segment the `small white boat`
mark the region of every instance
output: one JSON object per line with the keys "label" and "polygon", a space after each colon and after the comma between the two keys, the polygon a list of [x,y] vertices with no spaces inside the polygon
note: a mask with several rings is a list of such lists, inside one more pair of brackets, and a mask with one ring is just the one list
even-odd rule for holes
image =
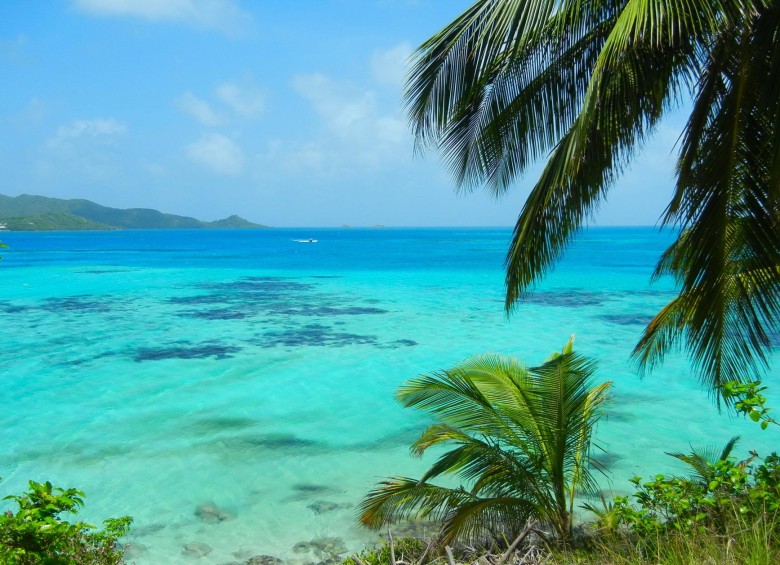
{"label": "small white boat", "polygon": [[299,243],[316,243],[319,241],[316,239],[295,239],[297,240],[292,240]]}

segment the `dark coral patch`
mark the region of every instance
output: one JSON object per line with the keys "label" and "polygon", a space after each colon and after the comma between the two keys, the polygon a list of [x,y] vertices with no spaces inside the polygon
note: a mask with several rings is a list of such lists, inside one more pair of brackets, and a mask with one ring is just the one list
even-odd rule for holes
{"label": "dark coral patch", "polygon": [[215,344],[202,344],[195,346],[174,346],[162,348],[142,348],[137,350],[133,358],[137,362],[166,360],[169,359],[203,359],[207,358],[224,359],[230,358],[235,353],[241,351],[240,347]]}
{"label": "dark coral patch", "polygon": [[94,313],[110,311],[110,305],[104,300],[96,300],[88,296],[72,296],[70,297],[64,297],[48,298],[44,300],[41,309],[53,312],[89,312]]}
{"label": "dark coral patch", "polygon": [[560,291],[538,292],[530,293],[523,301],[527,303],[545,306],[572,307],[593,306],[603,304],[607,298],[603,294],[599,293],[594,293],[581,290],[569,290],[567,291]]}
{"label": "dark coral patch", "polygon": [[612,468],[616,463],[622,459],[622,457],[614,453],[610,452],[601,452],[591,457],[591,459],[599,469],[604,470],[608,470]]}
{"label": "dark coral patch", "polygon": [[238,435],[218,437],[205,441],[201,444],[210,450],[214,450],[227,455],[243,457],[259,452],[268,451],[292,455],[306,455],[319,454],[329,450],[327,446],[317,441],[299,437],[291,434],[242,434]]}
{"label": "dark coral patch", "polygon": [[218,417],[202,418],[187,424],[187,430],[191,433],[198,435],[211,435],[217,433],[246,429],[252,427],[257,424],[257,421],[251,418],[237,417],[228,417],[216,416]]}
{"label": "dark coral patch", "polygon": [[320,306],[308,306],[297,308],[282,308],[275,311],[279,314],[301,316],[320,316],[324,317],[331,316],[356,315],[383,314],[389,311],[380,308],[370,307],[342,307]]}
{"label": "dark coral patch", "polygon": [[608,314],[599,316],[599,319],[618,325],[638,325],[645,326],[652,320],[652,316],[641,314]]}
{"label": "dark coral patch", "polygon": [[177,297],[172,297],[166,300],[168,302],[174,304],[192,305],[207,304],[218,304],[226,302],[226,297],[216,294],[209,294],[207,295],[201,295]]}
{"label": "dark coral patch", "polygon": [[241,310],[224,308],[222,309],[190,310],[177,313],[178,316],[183,317],[212,320],[220,320],[243,319],[253,315],[245,310]]}
{"label": "dark coral patch", "polygon": [[131,271],[128,269],[93,269],[89,270],[78,271],[81,273],[88,274],[111,274],[129,272]]}
{"label": "dark coral patch", "polygon": [[267,332],[258,343],[261,347],[271,348],[279,346],[286,347],[342,347],[350,345],[376,344],[377,340],[375,336],[360,335],[344,332],[337,332],[326,326],[318,324],[311,324],[298,328],[279,331]]}
{"label": "dark coral patch", "polygon": [[0,301],[0,312],[7,314],[13,314],[22,313],[28,311],[32,309],[32,307],[19,305],[14,304],[8,301]]}
{"label": "dark coral patch", "polygon": [[235,281],[215,283],[209,283],[198,285],[201,288],[210,290],[240,292],[263,293],[271,293],[294,292],[307,291],[316,288],[315,284],[296,282],[288,279],[271,277],[245,277]]}

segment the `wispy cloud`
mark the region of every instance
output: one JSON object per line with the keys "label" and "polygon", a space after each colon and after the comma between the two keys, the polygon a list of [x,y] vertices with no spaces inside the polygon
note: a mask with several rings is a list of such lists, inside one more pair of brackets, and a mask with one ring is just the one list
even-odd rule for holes
{"label": "wispy cloud", "polygon": [[310,102],[315,111],[331,131],[341,137],[348,137],[353,136],[368,125],[367,121],[372,119],[376,111],[376,99],[374,91],[361,89],[343,82],[338,81],[320,73],[296,75],[293,79],[293,86],[297,92]]}
{"label": "wispy cloud", "polygon": [[73,4],[78,10],[94,16],[135,17],[154,22],[180,22],[200,28],[217,30],[231,35],[241,33],[246,27],[252,17],[233,0],[73,0]]}
{"label": "wispy cloud", "polygon": [[264,90],[254,87],[241,86],[235,83],[224,83],[216,88],[216,93],[220,100],[241,117],[248,118],[258,118],[264,113],[266,105],[266,95]]}
{"label": "wispy cloud", "polygon": [[403,42],[393,47],[383,50],[378,50],[373,53],[371,57],[370,64],[372,75],[375,81],[380,84],[398,88],[401,88],[405,80],[408,67],[408,60],[412,53],[412,46],[407,42]]}
{"label": "wispy cloud", "polygon": [[216,126],[223,123],[223,119],[212,107],[208,102],[196,96],[191,92],[187,92],[181,96],[176,101],[178,106],[187,113],[194,117],[197,121],[204,125],[211,126]]}
{"label": "wispy cloud", "polygon": [[59,125],[54,136],[49,142],[55,144],[84,137],[89,138],[110,138],[117,135],[126,133],[127,127],[125,123],[112,118],[99,118],[95,119],[77,119],[65,124]]}
{"label": "wispy cloud", "polygon": [[53,134],[49,136],[38,155],[34,165],[34,174],[40,179],[55,179],[59,182],[66,182],[73,179],[103,181],[115,177],[123,168],[123,158],[119,140],[129,129],[123,121],[112,118],[96,118],[94,119],[76,119],[58,126]]}
{"label": "wispy cloud", "polygon": [[293,88],[309,102],[323,129],[322,136],[290,149],[289,153],[299,166],[309,165],[313,171],[331,174],[349,174],[368,169],[376,170],[395,167],[409,159],[411,148],[404,123],[397,108],[391,111],[382,108],[375,91],[319,73],[313,73],[294,76]]}
{"label": "wispy cloud", "polygon": [[243,171],[245,160],[243,151],[233,140],[225,135],[216,133],[202,135],[200,139],[187,146],[186,151],[188,157],[193,161],[219,174],[228,175],[237,175]]}

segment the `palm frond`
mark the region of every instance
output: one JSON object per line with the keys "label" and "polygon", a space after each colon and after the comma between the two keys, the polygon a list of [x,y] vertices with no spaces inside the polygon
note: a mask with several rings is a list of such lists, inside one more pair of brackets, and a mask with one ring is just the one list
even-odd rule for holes
{"label": "palm frond", "polygon": [[774,158],[780,147],[777,128],[780,102],[755,85],[780,83],[780,52],[771,42],[779,38],[780,8],[775,4],[770,7],[747,7],[741,19],[736,16],[715,34],[704,59],[694,105],[682,140],[676,191],[663,220],[684,230],[676,243],[668,249],[657,266],[656,275],[671,274],[680,284],[680,295],[650,323],[634,353],[642,368],[653,367],[677,340],[683,340],[702,382],[720,402],[720,385],[729,380],[754,380],[767,368],[771,343],[768,335],[780,329],[780,187],[773,171]]}
{"label": "palm frond", "polygon": [[684,462],[692,469],[692,477],[698,482],[706,487],[710,482],[714,472],[713,465],[720,461],[726,461],[741,437],[734,436],[720,449],[714,446],[699,448],[692,447],[690,453],[682,453],[676,452],[667,454]]}
{"label": "palm frond", "polygon": [[[433,446],[449,447],[434,462],[420,480],[398,479],[386,481],[369,493],[361,506],[361,521],[374,528],[397,519],[412,517],[430,518],[444,522],[443,538],[481,536],[491,529],[513,531],[531,515],[550,524],[564,537],[571,535],[571,516],[575,494],[595,488],[589,465],[592,429],[600,415],[610,384],[591,385],[594,363],[574,352],[570,343],[538,368],[528,369],[515,360],[497,355],[473,356],[451,370],[415,377],[401,387],[396,395],[404,405],[428,412],[439,421],[423,432],[411,449],[416,456]],[[459,479],[464,486],[457,489],[448,489],[432,485],[428,482],[444,475]]]}

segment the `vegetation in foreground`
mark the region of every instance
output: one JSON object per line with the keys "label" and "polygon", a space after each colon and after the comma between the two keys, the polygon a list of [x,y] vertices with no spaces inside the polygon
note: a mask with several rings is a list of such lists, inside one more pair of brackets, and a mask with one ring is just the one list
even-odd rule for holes
{"label": "vegetation in foreground", "polygon": [[9,496],[4,499],[14,501],[19,509],[14,513],[11,509],[0,516],[0,563],[11,565],[69,565],[73,564],[112,565],[123,563],[123,551],[118,541],[128,533],[132,519],[128,517],[106,519],[101,530],[81,521],[71,523],[62,518],[60,514],[76,514],[83,505],[84,493],[75,489],[64,489],[53,486],[50,482],[40,483],[29,481],[29,491],[20,495]]}
{"label": "vegetation in foreground", "polygon": [[[546,274],[668,111],[691,99],[692,111],[681,135],[676,187],[661,223],[679,229],[677,239],[661,257],[654,276],[673,276],[680,293],[651,320],[633,353],[641,369],[652,369],[670,351],[683,345],[703,386],[720,402],[767,428],[778,421],[769,416],[758,377],[769,367],[773,336],[780,330],[780,34],[780,2],[766,0],[678,1],[476,0],[466,11],[416,50],[404,98],[418,144],[441,151],[460,187],[486,186],[499,195],[541,158],[548,159],[520,214],[507,257],[507,311]],[[635,478],[636,495],[604,503],[595,526],[578,536],[561,529],[552,516],[530,502],[523,490],[526,462],[539,462],[549,454],[538,445],[529,450],[525,432],[506,433],[506,422],[522,428],[512,407],[488,429],[469,425],[481,419],[480,388],[469,381],[451,387],[454,395],[475,395],[475,403],[457,412],[458,403],[434,394],[436,383],[428,382],[430,400],[418,404],[437,417],[455,415],[454,431],[437,443],[456,443],[421,480],[394,479],[371,491],[362,505],[361,521],[376,528],[400,517],[436,518],[445,524],[437,545],[457,540],[475,546],[481,533],[484,549],[460,560],[481,562],[640,563],[780,563],[778,532],[778,455],[732,460],[733,439],[720,453],[699,451],[674,455],[692,467],[691,477]],[[510,532],[518,533],[517,542],[534,530],[555,534],[542,556],[513,552]],[[459,477],[469,486],[435,491],[426,481],[446,471]],[[478,443],[506,455],[498,462],[468,454],[467,446]],[[539,434],[548,437],[564,432],[562,426],[541,416]],[[547,469],[540,463],[529,485],[561,478],[543,476]],[[373,562],[376,552],[354,557],[353,563]],[[455,563],[455,542],[441,561]],[[425,434],[412,449],[420,453]],[[557,501],[554,490],[542,494]]]}
{"label": "vegetation in foreground", "polygon": [[378,548],[364,551],[346,560],[344,565],[375,565],[393,563],[473,563],[481,565],[522,563],[527,564],[700,564],[742,564],[769,565],[780,562],[780,456],[772,454],[764,458],[755,453],[740,462],[730,455],[739,438],[732,438],[721,451],[713,448],[694,449],[689,453],[669,454],[685,462],[691,472],[686,476],[657,475],[649,480],[634,477],[635,493],[630,497],[620,497],[599,507],[588,504],[582,505],[594,513],[597,519],[576,529],[567,544],[544,520],[530,520],[510,538],[506,533],[443,545],[444,538],[428,541],[410,539],[390,540]]}
{"label": "vegetation in foreground", "polygon": [[[590,458],[592,430],[606,400],[610,383],[592,384],[593,362],[574,353],[572,341],[540,367],[528,369],[513,359],[496,356],[482,356],[471,358],[453,369],[412,379],[399,389],[397,397],[406,406],[426,411],[437,419],[412,446],[412,452],[419,456],[432,446],[451,446],[420,480],[398,477],[383,482],[366,496],[360,508],[360,519],[366,526],[378,528],[401,518],[417,516],[442,522],[440,544],[516,535],[531,518],[548,523],[560,539],[567,541],[572,538],[572,516],[577,493],[592,492],[597,488],[591,474],[592,462]],[[431,479],[450,475],[467,482],[468,486],[449,487],[432,484]]]}

